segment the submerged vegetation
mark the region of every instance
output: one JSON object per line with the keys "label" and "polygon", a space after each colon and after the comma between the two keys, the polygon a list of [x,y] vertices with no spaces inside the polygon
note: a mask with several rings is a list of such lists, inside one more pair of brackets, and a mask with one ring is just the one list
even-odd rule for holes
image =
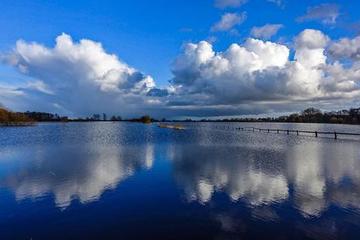
{"label": "submerged vegetation", "polygon": [[7,110],[3,108],[0,108],[0,126],[23,126],[30,125],[34,124],[34,120],[33,120],[27,116],[23,113],[12,112]]}

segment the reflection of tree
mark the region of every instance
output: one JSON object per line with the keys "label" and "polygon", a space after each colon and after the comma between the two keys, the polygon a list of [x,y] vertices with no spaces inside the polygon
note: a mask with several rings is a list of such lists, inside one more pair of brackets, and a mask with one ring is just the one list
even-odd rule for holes
{"label": "reflection of tree", "polygon": [[134,147],[129,146],[125,148],[114,146],[107,147],[103,146],[90,145],[83,147],[53,148],[39,149],[39,154],[35,155],[30,164],[18,170],[19,172],[1,181],[0,185],[5,185],[14,191],[18,200],[29,198],[37,198],[50,193],[54,194],[56,205],[59,207],[64,208],[70,205],[72,199],[79,199],[80,202],[85,203],[97,200],[105,190],[115,188],[122,181],[132,175],[141,168],[151,168],[153,160],[153,151],[151,145],[141,145]]}

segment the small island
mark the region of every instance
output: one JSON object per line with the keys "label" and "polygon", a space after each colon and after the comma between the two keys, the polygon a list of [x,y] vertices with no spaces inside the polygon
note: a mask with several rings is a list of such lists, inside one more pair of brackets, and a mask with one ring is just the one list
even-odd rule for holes
{"label": "small island", "polygon": [[157,125],[161,128],[165,128],[177,130],[185,130],[185,127],[181,125],[177,124],[173,125],[167,124],[163,124],[164,123]]}

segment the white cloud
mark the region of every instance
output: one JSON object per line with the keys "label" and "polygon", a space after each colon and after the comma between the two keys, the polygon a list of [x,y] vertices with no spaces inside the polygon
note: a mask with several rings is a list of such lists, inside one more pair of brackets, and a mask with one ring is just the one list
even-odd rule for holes
{"label": "white cloud", "polygon": [[303,101],[310,101],[324,99],[328,101],[341,98],[350,101],[356,99],[360,96],[359,75],[356,65],[344,68],[339,62],[328,64],[325,49],[329,42],[329,38],[320,31],[308,29],[300,33],[295,39],[295,53],[294,60],[290,59],[290,49],[286,45],[249,38],[243,45],[233,44],[224,52],[215,52],[211,44],[204,41],[197,44],[188,44],[181,55],[175,61],[172,69],[174,76],[172,82],[177,94],[171,99],[174,105],[185,105],[218,107],[219,113],[227,107],[235,107],[245,103],[251,106],[256,106],[256,103],[288,105],[290,103],[297,104]]}
{"label": "white cloud", "polygon": [[[50,80],[49,75],[53,73],[62,76],[64,81],[68,81],[80,75],[87,79],[76,79],[80,81],[86,81],[104,92],[117,92],[126,90],[131,91],[142,90],[146,91],[154,85],[153,81],[149,76],[145,76],[139,72],[122,62],[114,55],[109,54],[105,52],[100,43],[97,43],[90,40],[83,39],[78,43],[74,43],[70,36],[66,34],[62,34],[56,38],[56,44],[54,48],[50,49],[36,43],[28,43],[21,40],[17,42],[13,56],[15,60],[14,65],[18,67],[22,72],[32,76],[39,75],[40,79]],[[46,73],[41,72],[46,66]],[[54,74],[51,78],[58,78]],[[61,83],[65,85],[70,83]],[[139,85],[143,84],[141,88]],[[57,81],[55,84],[59,84]]]}
{"label": "white cloud", "polygon": [[[26,76],[26,81],[12,85],[0,86],[0,102],[11,109],[18,111],[33,110],[55,112],[76,116],[97,113],[119,114],[123,116],[138,116],[142,114],[150,114],[156,117],[181,116],[228,116],[232,115],[301,110],[310,103],[320,107],[336,101],[343,106],[359,102],[360,92],[360,64],[358,56],[358,38],[350,39],[346,38],[333,42],[321,31],[306,29],[294,38],[293,49],[279,43],[251,38],[242,43],[234,43],[222,52],[215,51],[212,44],[206,41],[186,44],[181,54],[175,59],[171,69],[173,76],[167,88],[157,88],[153,79],[123,62],[115,55],[107,53],[100,43],[89,40],[74,41],[66,34],[58,36],[54,47],[50,48],[40,44],[18,41],[13,51],[7,55],[5,61],[16,68],[22,74]],[[343,57],[348,61],[342,62]]]}
{"label": "white cloud", "polygon": [[329,38],[320,31],[318,30],[308,29],[306,29],[300,33],[295,39],[296,49],[302,48],[317,49],[326,47],[327,43],[329,42]]}
{"label": "white cloud", "polygon": [[298,35],[295,39],[296,51],[295,56],[295,60],[300,63],[304,66],[310,69],[311,68],[326,64],[326,57],[324,54],[324,49],[329,42],[329,38],[320,31],[310,29],[306,29]]}
{"label": "white cloud", "polygon": [[320,21],[324,24],[335,24],[340,14],[339,7],[337,4],[328,4],[324,3],[326,4],[320,4],[320,5],[308,8],[306,14],[296,19],[300,22],[309,21],[313,21],[311,20]]}
{"label": "white cloud", "polygon": [[240,14],[234,13],[226,13],[223,15],[222,16],[220,21],[216,23],[212,26],[211,31],[217,32],[220,31],[228,31],[232,29],[234,27],[241,24],[242,23],[246,20],[247,16],[245,12],[244,12]]}
{"label": "white cloud", "polygon": [[215,5],[217,8],[221,8],[222,9],[230,7],[234,8],[239,7],[248,1],[246,0],[215,0]]}
{"label": "white cloud", "polygon": [[54,103],[65,108],[69,113],[86,114],[93,112],[101,111],[118,112],[120,108],[124,111],[130,104],[141,105],[146,104],[147,99],[146,95],[155,88],[155,82],[151,77],[142,73],[120,60],[116,55],[107,53],[100,43],[85,39],[83,39],[78,42],[74,42],[70,36],[66,34],[62,34],[56,38],[56,43],[53,48],[49,48],[35,42],[30,43],[20,40],[17,42],[13,52],[6,56],[6,62],[11,65],[17,68],[19,72],[36,80],[19,87],[25,92],[36,90],[49,95],[33,105],[42,106],[43,110],[51,109]]}
{"label": "white cloud", "polygon": [[347,38],[343,38],[338,41],[332,43],[329,49],[330,54],[336,58],[346,58],[356,60],[360,60],[360,36],[358,36],[352,39]]}
{"label": "white cloud", "polygon": [[256,38],[266,39],[270,39],[273,36],[277,34],[277,32],[284,26],[281,24],[266,24],[266,25],[259,27],[253,27],[251,30],[251,35]]}
{"label": "white cloud", "polygon": [[31,81],[33,82],[29,82],[26,87],[27,89],[31,89],[36,90],[43,93],[51,95],[55,94],[54,93],[50,88],[50,87],[45,84],[44,82],[40,81]]}
{"label": "white cloud", "polygon": [[4,97],[9,96],[7,97],[16,96],[20,96],[24,94],[22,91],[15,88],[13,88],[9,86],[1,86],[0,84],[0,97]]}

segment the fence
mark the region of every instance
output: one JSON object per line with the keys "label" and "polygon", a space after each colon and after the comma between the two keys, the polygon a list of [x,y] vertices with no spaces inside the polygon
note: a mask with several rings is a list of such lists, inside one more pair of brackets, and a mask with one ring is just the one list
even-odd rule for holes
{"label": "fence", "polygon": [[281,133],[285,133],[288,135],[291,133],[296,133],[294,134],[299,135],[302,133],[311,134],[317,137],[320,135],[329,135],[333,137],[334,139],[338,139],[338,136],[342,136],[340,135],[347,136],[360,136],[360,133],[350,133],[340,132],[332,131],[334,132],[328,131],[318,131],[298,130],[283,129],[265,128],[245,127],[241,127],[239,128],[235,128],[238,130],[247,131],[251,131],[256,132],[254,131],[263,132],[271,133],[269,132]]}

